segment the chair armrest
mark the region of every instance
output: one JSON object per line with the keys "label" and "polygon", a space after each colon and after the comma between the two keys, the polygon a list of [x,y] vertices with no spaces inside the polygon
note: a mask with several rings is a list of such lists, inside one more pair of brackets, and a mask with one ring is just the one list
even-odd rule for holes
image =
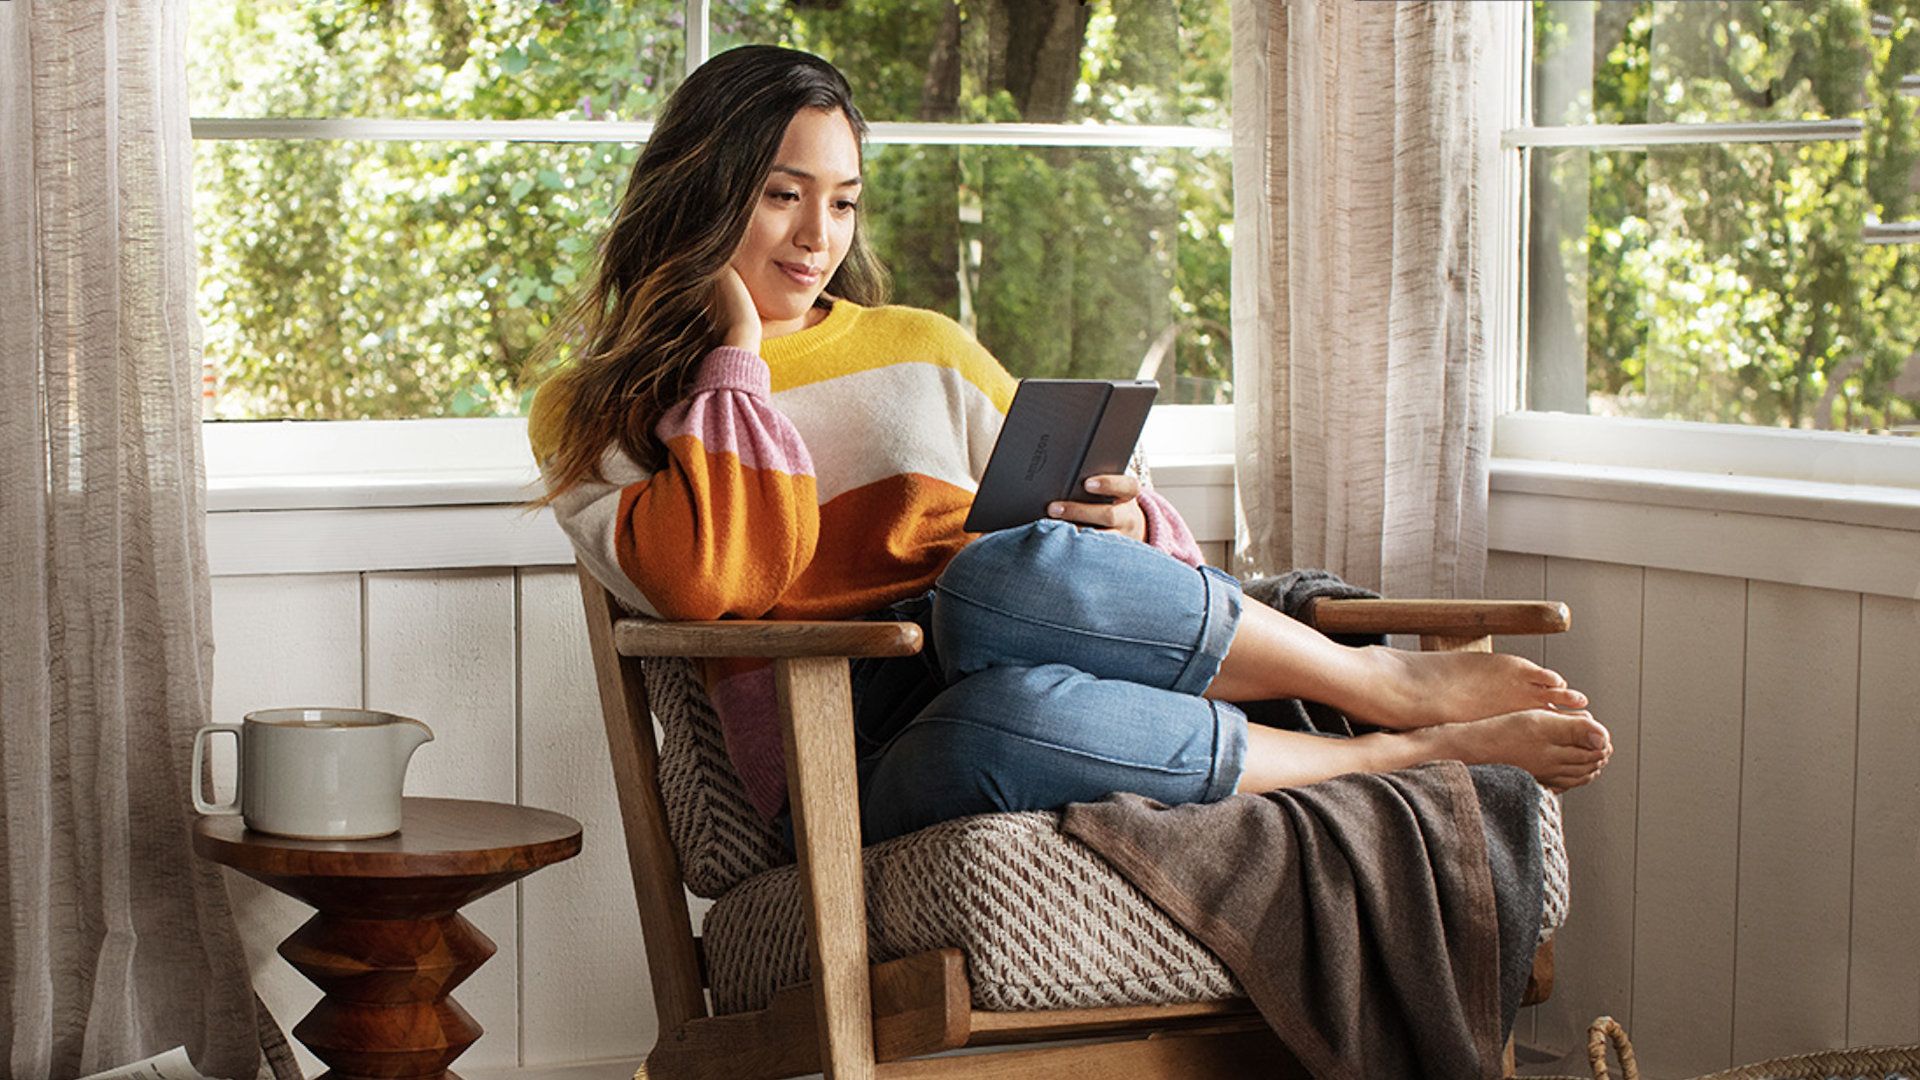
{"label": "chair armrest", "polygon": [[1566,604],[1554,601],[1397,600],[1393,599],[1332,600],[1319,598],[1308,605],[1303,621],[1325,633],[1386,633],[1457,637],[1475,637],[1494,634],[1515,635],[1564,633],[1570,626],[1570,614]]}
{"label": "chair armrest", "polygon": [[887,621],[795,621],[767,620],[672,621],[625,616],[614,623],[614,640],[617,651],[624,656],[743,657],[786,658],[815,657],[871,657],[912,655],[922,649],[922,632],[915,623]]}

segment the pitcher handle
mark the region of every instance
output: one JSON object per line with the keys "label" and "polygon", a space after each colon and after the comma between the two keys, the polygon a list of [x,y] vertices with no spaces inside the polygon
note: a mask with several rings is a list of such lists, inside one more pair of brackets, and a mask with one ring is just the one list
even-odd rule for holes
{"label": "pitcher handle", "polygon": [[242,724],[215,724],[201,727],[195,732],[191,758],[192,796],[195,809],[204,815],[236,815],[240,813],[241,787],[243,770],[236,769],[234,794],[231,802],[222,804],[212,803],[204,798],[202,787],[204,752],[206,741],[211,735],[222,732],[233,733],[237,749],[242,741]]}

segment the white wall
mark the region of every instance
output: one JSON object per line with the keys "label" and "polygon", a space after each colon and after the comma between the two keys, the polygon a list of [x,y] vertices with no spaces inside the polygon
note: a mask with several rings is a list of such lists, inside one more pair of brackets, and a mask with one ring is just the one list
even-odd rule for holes
{"label": "white wall", "polygon": [[1691,1076],[1777,1055],[1845,1045],[1920,1041],[1920,754],[1920,601],[1630,565],[1501,552],[1490,559],[1489,596],[1563,599],[1575,613],[1568,635],[1499,645],[1554,666],[1591,695],[1595,712],[1614,732],[1616,756],[1600,780],[1564,799],[1573,876],[1573,909],[1556,945],[1558,981],[1551,1001],[1533,1010],[1533,1041],[1583,1055],[1586,1023],[1606,1013],[1625,1024],[1648,1077]]}
{"label": "white wall", "polygon": [[[1628,535],[1607,562],[1552,554],[1531,523],[1490,563],[1489,596],[1561,598],[1574,608],[1574,630],[1559,638],[1501,643],[1566,672],[1616,734],[1616,758],[1600,782],[1566,799],[1575,884],[1572,920],[1559,939],[1556,995],[1521,1021],[1521,1039],[1575,1050],[1593,1016],[1608,1012],[1628,1025],[1649,1077],[1688,1075],[1767,1055],[1861,1042],[1920,1041],[1920,672],[1920,600],[1659,567],[1665,555],[1632,562]],[[559,564],[425,568],[324,573],[230,572],[273,565],[255,551],[244,560],[215,558],[216,720],[270,705],[345,704],[391,709],[424,719],[438,736],[415,756],[408,793],[514,800],[571,814],[586,826],[583,853],[474,905],[467,914],[501,949],[456,995],[487,1031],[457,1065],[466,1070],[640,1057],[655,1035],[573,572]],[[304,907],[235,876],[234,890],[261,995],[289,1029],[318,995],[271,950],[307,916]],[[1228,492],[1197,487],[1176,496],[1219,562],[1223,559]],[[216,515],[228,545],[241,542],[239,515]],[[464,546],[459,562],[484,561]]]}

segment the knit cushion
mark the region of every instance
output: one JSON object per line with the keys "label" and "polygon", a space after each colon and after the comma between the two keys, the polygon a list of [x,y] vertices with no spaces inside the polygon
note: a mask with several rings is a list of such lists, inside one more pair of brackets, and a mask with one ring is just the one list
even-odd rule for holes
{"label": "knit cushion", "polygon": [[[1129,1003],[1202,1001],[1234,996],[1238,987],[1219,962],[1090,849],[1060,833],[1056,813],[988,814],[950,821],[867,848],[864,855],[871,961],[881,962],[940,947],[958,946],[966,955],[975,1006],[995,1010],[1083,1007]],[[795,868],[788,866],[761,875],[729,891],[708,912],[702,933],[717,1013],[763,1008],[775,990],[807,979],[805,936]]]}
{"label": "knit cushion", "polygon": [[[985,1010],[1011,1010],[1204,1001],[1239,995],[1238,984],[1220,962],[1091,849],[1058,831],[1058,813],[988,814],[946,822],[864,850],[871,960],[881,962],[937,948],[958,947],[966,955],[974,1005]],[[709,911],[702,932],[717,1013],[760,1009],[776,990],[807,980],[807,958],[796,868],[789,866],[763,873],[728,892]],[[1540,941],[1564,923],[1567,902],[1565,853],[1557,798],[1542,791],[1540,825],[1547,884]]]}

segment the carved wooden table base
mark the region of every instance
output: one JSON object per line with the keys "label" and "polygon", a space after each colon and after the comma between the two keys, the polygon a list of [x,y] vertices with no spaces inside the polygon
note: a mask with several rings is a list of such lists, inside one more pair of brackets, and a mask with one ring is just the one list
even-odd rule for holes
{"label": "carved wooden table base", "polygon": [[402,829],[396,836],[364,841],[309,841],[275,837],[246,830],[235,817],[202,818],[196,825],[195,851],[314,906],[318,912],[280,945],[279,953],[326,994],[292,1033],[329,1066],[329,1080],[389,1080],[452,1077],[447,1067],[483,1033],[480,1025],[448,995],[497,951],[494,943],[457,912],[461,907],[547,864],[569,858],[580,849],[580,825],[564,815],[513,805],[441,799],[407,798]]}

